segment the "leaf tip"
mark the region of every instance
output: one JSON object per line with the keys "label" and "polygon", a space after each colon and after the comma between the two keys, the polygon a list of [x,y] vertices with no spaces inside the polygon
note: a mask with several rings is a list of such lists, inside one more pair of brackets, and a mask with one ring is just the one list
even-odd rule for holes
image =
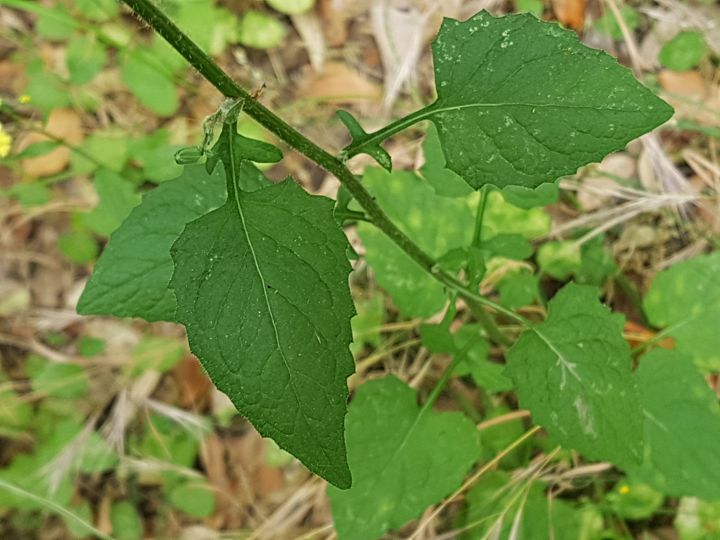
{"label": "leaf tip", "polygon": [[345,468],[340,471],[337,477],[332,478],[328,477],[327,480],[333,485],[339,489],[344,490],[349,490],[352,486],[352,476],[348,466],[346,464]]}

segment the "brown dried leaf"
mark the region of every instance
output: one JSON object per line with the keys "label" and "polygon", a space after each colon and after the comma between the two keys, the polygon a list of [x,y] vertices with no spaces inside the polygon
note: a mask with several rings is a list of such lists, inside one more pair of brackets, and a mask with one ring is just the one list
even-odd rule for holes
{"label": "brown dried leaf", "polygon": [[[659,81],[662,88],[670,94],[696,100],[701,100],[707,95],[708,89],[705,81],[702,75],[697,71],[690,71],[680,72],[669,70],[662,70],[659,75]],[[672,100],[672,95],[667,97]]]}
{"label": "brown dried leaf", "polygon": [[[83,141],[84,135],[81,117],[72,109],[60,108],[52,111],[49,116],[45,130],[49,134],[72,145],[76,145]],[[34,178],[49,176],[60,172],[65,169],[69,162],[70,150],[64,146],[60,146],[49,153],[38,157],[23,159],[21,165],[24,174],[29,177]],[[22,142],[21,149],[35,143],[52,139],[40,133],[30,133]]]}
{"label": "brown dried leaf", "polygon": [[173,369],[173,374],[177,385],[180,389],[181,393],[180,402],[182,406],[189,409],[198,410],[204,409],[209,400],[212,387],[212,383],[196,358],[188,355],[181,360]]}
{"label": "brown dried leaf", "polygon": [[323,102],[342,103],[354,103],[380,100],[381,93],[380,86],[370,81],[359,72],[342,63],[328,62],[321,73],[309,73],[307,78],[300,85],[298,92],[298,97],[315,99]]}
{"label": "brown dried leaf", "polygon": [[585,8],[585,0],[552,0],[552,5],[556,18],[565,26],[573,29],[580,32],[584,28]]}
{"label": "brown dried leaf", "polygon": [[659,82],[666,93],[663,97],[675,108],[677,118],[692,120],[704,125],[717,126],[720,115],[720,85],[710,83],[697,71],[676,72],[664,69],[659,75]]}
{"label": "brown dried leaf", "polygon": [[[631,320],[626,320],[624,327],[624,335],[631,347],[636,347],[654,338],[656,334],[655,332],[642,325]],[[675,345],[675,340],[671,337],[667,337],[659,341],[658,345],[663,348],[670,350],[674,349]]]}

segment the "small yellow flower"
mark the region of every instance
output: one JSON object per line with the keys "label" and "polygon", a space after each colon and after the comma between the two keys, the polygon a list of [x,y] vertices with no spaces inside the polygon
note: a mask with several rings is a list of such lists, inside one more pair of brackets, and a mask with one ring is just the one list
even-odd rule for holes
{"label": "small yellow flower", "polygon": [[19,97],[19,103],[24,104],[26,104],[30,102],[31,101],[31,97],[29,95],[25,94],[24,94]]}
{"label": "small yellow flower", "polygon": [[6,132],[0,123],[0,158],[5,158],[10,152],[12,142],[12,138],[10,134]]}
{"label": "small yellow flower", "polygon": [[630,487],[627,485],[621,485],[618,490],[620,494],[625,495],[629,493],[630,491]]}

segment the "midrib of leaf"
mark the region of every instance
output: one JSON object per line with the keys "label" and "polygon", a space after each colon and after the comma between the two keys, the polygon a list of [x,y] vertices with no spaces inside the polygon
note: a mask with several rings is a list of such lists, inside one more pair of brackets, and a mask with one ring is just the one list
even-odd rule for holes
{"label": "midrib of leaf", "polygon": [[530,330],[534,332],[550,349],[558,358],[558,363],[563,371],[560,390],[564,389],[566,374],[565,376],[566,371],[572,374],[581,386],[583,384],[581,379],[575,370],[576,363],[572,362],[565,358],[564,354],[553,344],[553,342],[534,325],[530,326]]}
{"label": "midrib of leaf", "polygon": [[438,101],[421,110],[425,113],[415,120],[418,121],[440,113],[466,109],[471,108],[484,108],[507,107],[521,106],[539,108],[554,108],[601,111],[609,111],[627,113],[643,113],[644,111],[622,109],[609,107],[597,107],[586,105],[574,105],[547,103],[502,102],[494,103],[472,103],[440,107],[434,106],[441,101]]}
{"label": "midrib of leaf", "polygon": [[423,108],[400,119],[387,126],[348,146],[350,156],[355,155],[363,148],[383,141],[392,135],[424,120],[430,119],[434,116],[443,113],[475,108],[529,107],[534,108],[555,108],[579,110],[608,111],[623,113],[642,113],[643,111],[630,110],[607,107],[598,107],[579,105],[544,103],[531,103],[517,102],[475,103],[447,106],[441,106],[442,101],[438,100]]}
{"label": "midrib of leaf", "polygon": [[661,429],[667,433],[670,433],[670,430],[661,422],[645,408],[643,408],[643,412],[644,416],[654,423]]}
{"label": "midrib of leaf", "polygon": [[[229,166],[228,190],[232,189],[235,205],[239,215],[244,235],[249,247],[253,262],[262,286],[263,295],[272,326],[277,349],[283,362],[284,367],[288,373],[290,384],[297,406],[300,407],[300,400],[293,382],[292,371],[286,357],[280,341],[280,337],[278,328],[274,313],[271,306],[267,292],[267,284],[262,272],[255,250],[253,243],[250,237],[243,210],[236,179],[238,172],[238,167],[233,149],[233,136],[236,129],[234,125],[231,129],[227,130],[228,144],[228,168]],[[324,454],[326,449],[321,448]]]}

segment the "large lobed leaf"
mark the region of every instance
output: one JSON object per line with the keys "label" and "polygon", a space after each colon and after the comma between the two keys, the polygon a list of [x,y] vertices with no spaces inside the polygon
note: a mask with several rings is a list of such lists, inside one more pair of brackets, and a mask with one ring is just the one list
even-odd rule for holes
{"label": "large lobed leaf", "polygon": [[672,108],[639,83],[630,72],[605,52],[583,46],[574,33],[554,24],[542,22],[527,13],[496,18],[484,10],[464,22],[446,18],[432,46],[438,99],[418,117],[430,119],[436,124],[448,167],[460,175],[474,188],[490,183],[499,186],[515,185],[533,187],[573,172],[580,166],[600,160],[609,153],[622,149],[628,142],[665,122],[672,114]]}
{"label": "large lobed leaf", "polygon": [[362,540],[379,538],[387,531],[401,526],[409,520],[416,518],[430,505],[438,502],[459,486],[470,468],[480,455],[479,434],[470,420],[458,412],[437,413],[419,408],[415,391],[397,378],[388,376],[368,382],[359,387],[349,408],[347,427],[348,459],[353,476],[353,487],[343,491],[331,486],[328,490],[336,530],[341,540]]}
{"label": "large lobed leaf", "polygon": [[235,186],[247,184],[246,173],[232,158],[225,162],[228,179],[228,200],[222,207],[188,224],[170,251],[176,268],[170,284],[178,299],[177,320],[186,326],[190,346],[218,388],[227,394],[241,413],[247,417],[263,435],[272,437],[279,445],[300,459],[308,468],[337,486],[348,488],[352,479],[347,465],[343,427],[348,393],[346,379],[353,371],[353,360],[348,348],[352,338],[350,320],[355,313],[348,285],[347,239],[333,218],[333,203],[329,199],[309,195],[290,179],[252,192],[241,191]]}
{"label": "large lobed leaf", "polygon": [[640,461],[643,441],[642,427],[643,423],[637,386],[631,372],[630,349],[622,334],[622,319],[614,315],[598,301],[597,288],[569,283],[549,303],[548,319],[525,332],[507,354],[507,373],[515,382],[521,406],[530,409],[536,422],[546,428],[551,435],[564,446],[576,449],[588,458],[609,460],[617,464],[632,464]]}

